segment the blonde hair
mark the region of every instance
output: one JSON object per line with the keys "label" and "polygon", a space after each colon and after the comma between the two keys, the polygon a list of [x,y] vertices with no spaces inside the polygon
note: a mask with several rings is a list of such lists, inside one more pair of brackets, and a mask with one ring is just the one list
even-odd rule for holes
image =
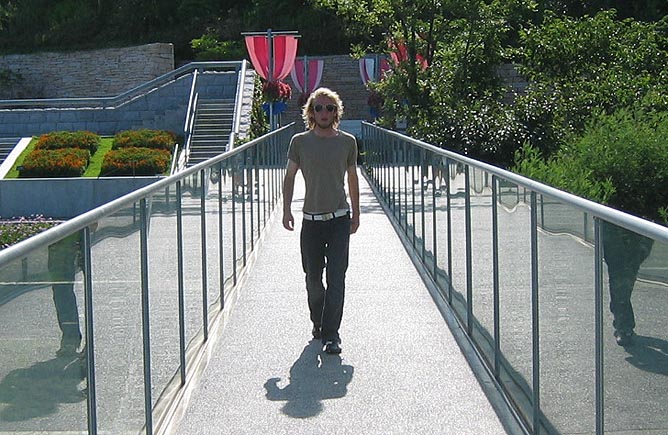
{"label": "blonde hair", "polygon": [[337,93],[328,88],[320,87],[311,93],[311,94],[302,108],[302,117],[306,125],[309,130],[313,129],[316,125],[314,111],[314,103],[316,98],[321,97],[325,97],[333,101],[337,108],[334,115],[334,120],[333,127],[338,128],[341,119],[343,115],[343,104],[341,99]]}

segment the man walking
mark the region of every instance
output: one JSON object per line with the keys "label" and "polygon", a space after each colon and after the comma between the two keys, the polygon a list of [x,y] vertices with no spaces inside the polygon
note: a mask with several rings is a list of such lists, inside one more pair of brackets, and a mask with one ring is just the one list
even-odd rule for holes
{"label": "man walking", "polygon": [[[288,161],[284,184],[283,226],[289,231],[294,231],[294,219],[291,209],[295,178],[298,170],[302,171],[306,188],[303,210],[303,220],[300,238],[302,264],[306,277],[306,284],[313,338],[322,340],[324,351],[331,354],[341,353],[339,331],[343,311],[345,287],[345,275],[348,265],[350,235],[356,232],[360,223],[359,184],[356,170],[357,148],[355,137],[338,129],[343,111],[343,105],[338,94],[327,88],[319,88],[312,93],[303,108],[302,116],[309,129],[292,137],[288,152]],[[347,199],[344,184],[347,175],[349,203]],[[326,267],[326,289],[323,283],[323,271]]]}

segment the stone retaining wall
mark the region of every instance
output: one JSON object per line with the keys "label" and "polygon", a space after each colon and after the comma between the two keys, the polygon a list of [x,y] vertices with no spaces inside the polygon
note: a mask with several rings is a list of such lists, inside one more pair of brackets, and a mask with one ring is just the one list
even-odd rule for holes
{"label": "stone retaining wall", "polygon": [[[0,137],[19,137],[31,136],[58,130],[88,130],[101,135],[112,135],[121,130],[143,128],[162,129],[182,134],[193,75],[184,75],[139,97],[133,99],[114,108],[57,108],[35,109],[0,109]],[[237,72],[206,72],[198,76],[198,88],[200,95],[212,98],[235,98],[238,76]]]}
{"label": "stone retaining wall", "polygon": [[0,70],[8,70],[23,77],[20,81],[10,86],[0,87],[0,99],[18,99],[97,97],[114,96],[169,72],[174,69],[174,52],[173,45],[169,43],[154,43],[141,46],[72,52],[48,52],[32,54],[21,54],[0,56]]}

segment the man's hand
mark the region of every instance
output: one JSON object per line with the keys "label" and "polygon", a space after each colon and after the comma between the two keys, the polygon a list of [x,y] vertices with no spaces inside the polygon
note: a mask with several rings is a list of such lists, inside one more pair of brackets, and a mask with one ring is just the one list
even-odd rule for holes
{"label": "man's hand", "polygon": [[284,228],[290,231],[294,231],[294,218],[291,212],[292,211],[285,211],[283,215],[283,224]]}
{"label": "man's hand", "polygon": [[355,234],[358,229],[360,225],[360,219],[359,214],[351,216],[351,219],[350,234]]}

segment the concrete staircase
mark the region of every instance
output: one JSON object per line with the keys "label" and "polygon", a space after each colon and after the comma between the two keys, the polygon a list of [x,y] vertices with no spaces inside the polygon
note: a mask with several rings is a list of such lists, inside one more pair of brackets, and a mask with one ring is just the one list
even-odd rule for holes
{"label": "concrete staircase", "polygon": [[0,164],[2,164],[15,146],[16,146],[20,139],[21,138],[0,138]]}
{"label": "concrete staircase", "polygon": [[198,101],[196,110],[189,157],[187,166],[189,167],[218,155],[226,150],[232,128],[234,109],[234,99],[202,99]]}

